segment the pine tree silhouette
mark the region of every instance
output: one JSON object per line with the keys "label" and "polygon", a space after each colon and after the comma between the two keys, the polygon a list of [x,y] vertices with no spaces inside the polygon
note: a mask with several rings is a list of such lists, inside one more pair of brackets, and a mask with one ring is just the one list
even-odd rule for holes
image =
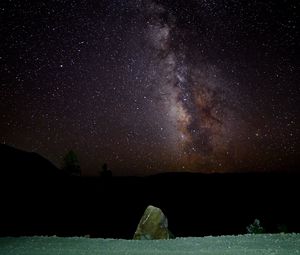
{"label": "pine tree silhouette", "polygon": [[64,170],[71,175],[76,176],[80,176],[81,174],[81,170],[78,158],[76,154],[73,150],[70,150],[65,156],[63,160],[64,161],[63,170]]}
{"label": "pine tree silhouette", "polygon": [[100,177],[106,178],[110,178],[112,177],[112,173],[111,170],[108,169],[108,166],[105,162],[102,166],[102,170],[100,174],[102,176]]}

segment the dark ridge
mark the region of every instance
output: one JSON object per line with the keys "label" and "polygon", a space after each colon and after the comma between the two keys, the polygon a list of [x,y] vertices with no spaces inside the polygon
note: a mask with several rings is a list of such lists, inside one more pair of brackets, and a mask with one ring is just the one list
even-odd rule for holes
{"label": "dark ridge", "polygon": [[65,176],[66,174],[55,166],[49,161],[43,157],[36,153],[31,152],[27,152],[4,144],[0,144],[0,168],[2,176],[18,178],[25,178],[30,177],[28,178],[46,177]]}
{"label": "dark ridge", "polygon": [[[130,239],[147,205],[153,205],[161,208],[168,218],[169,222],[169,229],[177,236],[195,236],[237,234],[243,234],[247,232],[246,227],[258,218],[267,232],[275,233],[279,231],[279,226],[283,227],[290,232],[300,232],[300,211],[298,204],[300,189],[300,173],[250,173],[210,174],[188,173],[163,173],[146,177],[112,177],[108,178],[92,177],[66,176],[50,162],[37,154],[24,152],[1,144],[0,149],[1,174],[0,185],[1,206],[0,231],[0,236],[43,235],[74,236],[89,235],[93,237],[124,238]],[[10,178],[3,178],[8,171]]]}

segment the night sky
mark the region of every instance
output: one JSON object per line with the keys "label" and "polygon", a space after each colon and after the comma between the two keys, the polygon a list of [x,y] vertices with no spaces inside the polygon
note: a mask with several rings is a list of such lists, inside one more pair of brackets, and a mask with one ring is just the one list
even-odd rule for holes
{"label": "night sky", "polygon": [[25,150],[37,152],[60,167],[63,157],[70,148],[78,154],[83,174],[96,174],[105,161],[115,175],[144,175],[167,171],[220,172],[286,170],[300,167],[299,115],[300,105],[298,34],[296,18],[299,8],[298,1],[279,1],[197,0],[185,1],[124,0],[84,1],[51,0],[47,1],[2,0],[0,4],[1,21],[0,60],[0,142]]}

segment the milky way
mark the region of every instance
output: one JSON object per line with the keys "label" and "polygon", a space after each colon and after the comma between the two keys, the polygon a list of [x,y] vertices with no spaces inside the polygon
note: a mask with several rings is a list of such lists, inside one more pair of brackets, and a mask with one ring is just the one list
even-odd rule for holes
{"label": "milky way", "polygon": [[3,0],[0,5],[2,19],[0,30],[2,37],[0,44],[0,142],[25,150],[37,152],[60,167],[64,155],[71,149],[77,153],[84,174],[97,174],[105,161],[116,175],[143,175],[166,171],[227,172],[244,171],[267,171],[299,168],[299,90],[297,72],[298,67],[296,15],[298,6],[294,1],[209,1],[157,0],[47,1],[32,2]]}
{"label": "milky way", "polygon": [[228,157],[229,151],[228,145],[232,139],[229,129],[233,130],[229,119],[229,115],[233,115],[233,110],[229,110],[228,103],[230,100],[229,95],[226,91],[227,84],[211,77],[217,74],[217,70],[205,63],[198,63],[198,66],[190,63],[186,59],[184,43],[176,40],[176,34],[182,32],[176,26],[176,18],[169,14],[163,7],[152,2],[144,7],[147,15],[147,27],[145,31],[145,35],[151,48],[154,59],[152,70],[155,70],[151,80],[155,85],[158,96],[163,102],[164,111],[166,111],[166,121],[170,122],[170,132],[174,133],[174,140],[178,155],[183,163],[183,167],[188,166],[189,169],[196,167],[198,171],[201,164],[206,165],[211,164],[215,167],[225,162],[219,156],[226,153]]}

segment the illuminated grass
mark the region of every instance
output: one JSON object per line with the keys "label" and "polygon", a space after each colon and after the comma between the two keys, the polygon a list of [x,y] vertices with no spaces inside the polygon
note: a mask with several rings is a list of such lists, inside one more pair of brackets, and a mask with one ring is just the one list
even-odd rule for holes
{"label": "illuminated grass", "polygon": [[198,237],[180,238],[169,240],[157,240],[149,241],[127,240],[87,238],[79,237],[70,237],[66,238],[60,237],[24,237],[14,238],[10,237],[0,238],[0,254],[4,255],[8,254],[21,255],[75,255],[84,254],[88,255],[101,254],[107,255],[114,254],[128,254],[133,255],[150,254],[160,254],[164,255],[168,254],[172,255],[194,254],[200,255],[204,254],[219,255],[249,255],[276,255],[274,254],[283,255],[300,255],[300,234],[261,234],[259,235],[248,235],[230,236],[210,237],[196,238]]}

